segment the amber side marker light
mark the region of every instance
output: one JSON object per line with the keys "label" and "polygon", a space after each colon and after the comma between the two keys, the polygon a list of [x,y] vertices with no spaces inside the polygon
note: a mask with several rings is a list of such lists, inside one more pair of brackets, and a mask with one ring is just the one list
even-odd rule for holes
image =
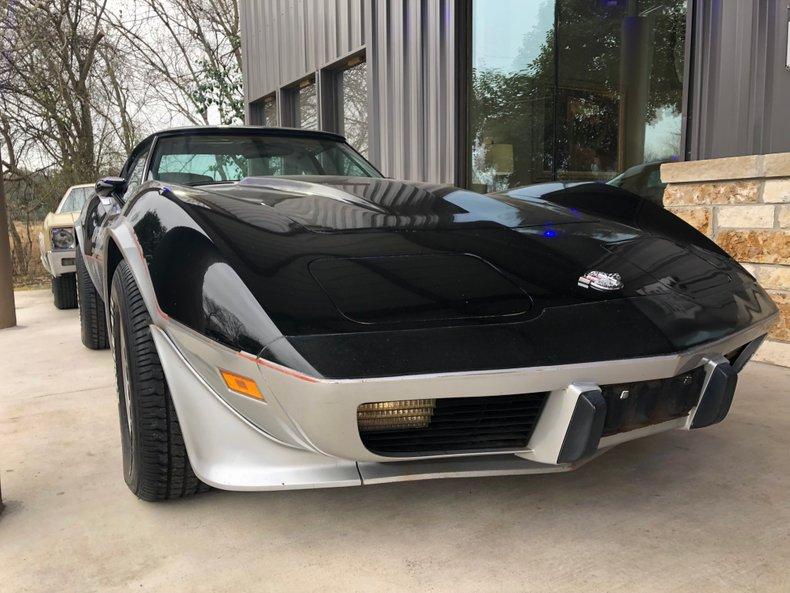
{"label": "amber side marker light", "polygon": [[254,380],[219,368],[222,377],[225,383],[230,390],[243,395],[256,399],[263,400],[265,399]]}

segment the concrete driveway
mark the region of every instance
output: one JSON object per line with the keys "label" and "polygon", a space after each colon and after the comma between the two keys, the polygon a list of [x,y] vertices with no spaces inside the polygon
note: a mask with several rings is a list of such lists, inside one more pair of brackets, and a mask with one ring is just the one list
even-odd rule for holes
{"label": "concrete driveway", "polygon": [[77,312],[54,310],[49,291],[17,292],[19,328],[0,331],[0,477],[6,508],[0,519],[0,592],[34,591],[281,592],[365,591],[474,592],[559,591],[582,593],[599,591],[790,592],[790,371],[752,362],[744,372],[730,417],[721,425],[695,432],[673,432],[618,447],[575,472],[556,475],[446,480],[327,490],[256,493],[213,492],[187,500],[161,504],[144,503],[133,497],[123,484],[112,360],[109,352],[91,352],[80,346]]}

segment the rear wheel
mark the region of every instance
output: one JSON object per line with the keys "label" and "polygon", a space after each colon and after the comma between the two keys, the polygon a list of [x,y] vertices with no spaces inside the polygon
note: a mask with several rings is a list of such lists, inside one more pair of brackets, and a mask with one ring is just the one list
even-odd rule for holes
{"label": "rear wheel", "polygon": [[81,252],[78,248],[76,255],[76,267],[77,289],[82,342],[87,348],[96,350],[109,348],[107,328],[104,304],[94,286],[87,269]]}
{"label": "rear wheel", "polygon": [[64,274],[58,277],[52,277],[52,290],[54,298],[54,303],[57,309],[73,309],[77,307],[76,276],[73,272],[68,274]]}
{"label": "rear wheel", "polygon": [[207,485],[199,481],[191,467],[178,420],[150,330],[151,320],[128,264],[123,260],[118,266],[113,277],[110,300],[111,341],[115,362],[118,394],[124,477],[129,489],[140,498],[150,502],[184,497],[210,489]]}

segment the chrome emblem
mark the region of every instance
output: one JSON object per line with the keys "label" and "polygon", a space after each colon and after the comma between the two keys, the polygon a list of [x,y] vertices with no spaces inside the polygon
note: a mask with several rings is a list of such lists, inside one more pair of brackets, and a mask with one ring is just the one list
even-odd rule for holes
{"label": "chrome emblem", "polygon": [[616,273],[608,273],[594,270],[586,273],[578,279],[578,286],[586,289],[590,288],[599,291],[613,291],[623,289],[623,283],[620,275]]}

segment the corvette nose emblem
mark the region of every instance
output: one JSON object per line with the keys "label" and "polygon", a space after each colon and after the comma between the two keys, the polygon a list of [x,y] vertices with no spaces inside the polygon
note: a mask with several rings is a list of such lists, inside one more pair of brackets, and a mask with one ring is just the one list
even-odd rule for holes
{"label": "corvette nose emblem", "polygon": [[587,289],[588,288],[599,291],[613,291],[623,289],[623,283],[620,275],[616,273],[608,273],[594,270],[586,273],[578,279],[578,286]]}

